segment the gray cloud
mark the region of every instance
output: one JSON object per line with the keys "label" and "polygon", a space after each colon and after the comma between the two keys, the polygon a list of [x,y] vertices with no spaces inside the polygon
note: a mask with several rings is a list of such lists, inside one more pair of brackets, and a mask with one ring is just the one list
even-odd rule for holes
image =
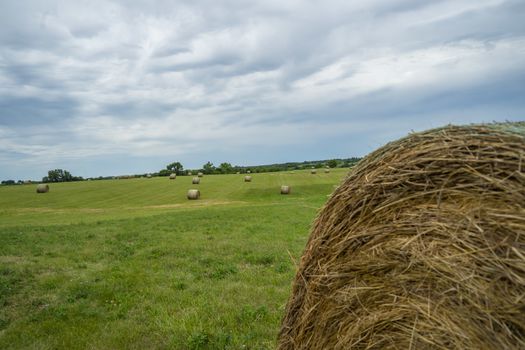
{"label": "gray cloud", "polygon": [[360,155],[408,132],[446,124],[524,119],[525,46],[525,5],[519,0],[448,0],[425,2],[411,0],[354,2],[342,1],[175,1],[107,1],[75,2],[23,0],[2,2],[0,14],[0,178],[41,177],[49,167],[71,167],[71,172],[86,176],[153,170],[176,158],[189,166],[198,166],[207,161],[230,161],[242,164]]}

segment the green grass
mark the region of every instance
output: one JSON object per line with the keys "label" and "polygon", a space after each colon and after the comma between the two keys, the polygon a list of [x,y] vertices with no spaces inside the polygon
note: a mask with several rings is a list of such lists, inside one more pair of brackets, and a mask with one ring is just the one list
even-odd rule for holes
{"label": "green grass", "polygon": [[[273,349],[295,270],[292,258],[299,259],[308,235],[309,227],[317,211],[348,170],[338,169],[329,174],[312,175],[306,172],[255,174],[251,183],[243,183],[243,175],[205,176],[200,185],[191,185],[191,177],[99,181],[59,184],[52,184],[48,194],[35,194],[35,185],[0,187],[0,348],[59,349],[111,348],[147,349]],[[187,189],[196,187],[202,191],[202,200],[189,202],[185,197]],[[279,194],[280,184],[292,185],[292,194],[286,197]]]}

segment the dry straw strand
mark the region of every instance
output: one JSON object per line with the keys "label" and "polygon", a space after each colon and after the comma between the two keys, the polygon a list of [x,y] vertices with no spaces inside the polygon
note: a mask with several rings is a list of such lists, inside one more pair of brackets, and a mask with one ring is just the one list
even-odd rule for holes
{"label": "dry straw strand", "polygon": [[413,134],[380,148],[363,159],[337,188],[316,218],[295,278],[278,339],[278,349],[525,349],[525,176],[522,163],[525,156],[525,122],[486,125],[450,126]]}

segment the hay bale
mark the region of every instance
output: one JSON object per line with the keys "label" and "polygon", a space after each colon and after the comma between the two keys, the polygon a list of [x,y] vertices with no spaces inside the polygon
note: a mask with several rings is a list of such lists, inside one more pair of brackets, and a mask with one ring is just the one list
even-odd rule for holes
{"label": "hay bale", "polygon": [[330,173],[330,169],[325,169],[324,172],[326,173]]}
{"label": "hay bale", "polygon": [[151,174],[147,174],[146,178],[147,177],[148,178],[152,178],[152,175]]}
{"label": "hay bale", "polygon": [[284,195],[290,194],[291,192],[291,187],[286,185],[282,185],[281,188],[280,193]]}
{"label": "hay bale", "polygon": [[169,179],[172,180],[176,179],[176,175],[177,174],[173,173],[171,175],[170,173]]}
{"label": "hay bale", "polygon": [[193,177],[192,182],[192,184],[199,184],[200,182],[200,178],[198,177]]}
{"label": "hay bale", "polygon": [[187,195],[188,200],[196,200],[200,198],[200,191],[196,189],[189,189]]}
{"label": "hay bale", "polygon": [[311,170],[311,174],[315,174],[318,172],[315,170]]}
{"label": "hay bale", "polygon": [[199,177],[203,177],[204,174],[202,172],[198,172],[197,175]]}
{"label": "hay bale", "polygon": [[190,172],[189,170],[187,173],[188,176],[191,176],[192,174],[191,170]]}
{"label": "hay bale", "polygon": [[252,172],[249,170],[247,170],[246,173],[249,174]]}
{"label": "hay bale", "polygon": [[525,349],[525,122],[493,125],[451,126],[411,135],[381,148],[367,156],[354,168],[328,201],[315,220],[308,243],[301,259],[278,339],[278,349]]}
{"label": "hay bale", "polygon": [[45,193],[49,192],[49,188],[48,184],[38,184],[36,190],[37,193]]}
{"label": "hay bale", "polygon": [[251,182],[252,178],[251,176],[245,176],[244,178],[244,182]]}

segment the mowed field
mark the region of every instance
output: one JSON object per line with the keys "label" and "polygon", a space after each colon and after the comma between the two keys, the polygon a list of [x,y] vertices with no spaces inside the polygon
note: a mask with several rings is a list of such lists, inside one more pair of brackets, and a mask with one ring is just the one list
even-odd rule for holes
{"label": "mowed field", "polygon": [[[318,210],[349,170],[335,168],[327,175],[321,169],[314,175],[304,171],[252,174],[252,183],[243,182],[244,175],[205,175],[199,185],[191,185],[191,177],[114,180],[51,184],[49,194],[36,194],[36,185],[0,187],[0,349],[7,349],[269,349],[273,348],[295,271],[294,260],[298,261],[307,240],[310,226]],[[185,195],[189,188],[200,188],[201,200],[188,202]],[[281,184],[292,185],[292,195],[280,195]]]}

